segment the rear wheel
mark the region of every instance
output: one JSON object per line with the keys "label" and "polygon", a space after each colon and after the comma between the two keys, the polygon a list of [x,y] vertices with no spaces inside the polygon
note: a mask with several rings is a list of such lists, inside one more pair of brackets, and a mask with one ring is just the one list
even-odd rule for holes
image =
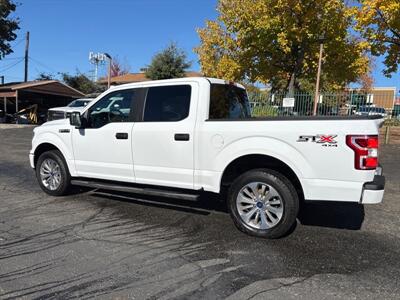
{"label": "rear wheel", "polygon": [[232,184],[228,196],[228,205],[230,213],[237,228],[246,233],[255,236],[266,238],[278,238],[283,236],[288,233],[295,223],[299,207],[299,201],[297,193],[295,189],[289,180],[281,174],[273,170],[265,169],[256,169],[247,172],[238,177]]}
{"label": "rear wheel", "polygon": [[36,176],[40,186],[47,194],[55,196],[61,196],[67,194],[70,187],[70,176],[67,165],[60,151],[56,150],[53,150],[42,153],[38,159],[36,166]]}

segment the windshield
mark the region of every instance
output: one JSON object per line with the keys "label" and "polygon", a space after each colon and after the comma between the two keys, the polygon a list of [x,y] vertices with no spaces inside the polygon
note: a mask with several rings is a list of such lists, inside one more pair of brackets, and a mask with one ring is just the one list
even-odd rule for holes
{"label": "windshield", "polygon": [[384,108],[380,107],[374,107],[364,106],[359,108],[359,112],[364,113],[362,112],[378,113],[382,113],[382,114],[386,112]]}
{"label": "windshield", "polygon": [[385,113],[385,109],[383,108],[374,108],[373,111],[379,113]]}
{"label": "windshield", "polygon": [[360,107],[359,110],[359,112],[367,112],[371,110],[371,108],[369,107]]}
{"label": "windshield", "polygon": [[83,107],[87,106],[87,104],[91,101],[87,100],[76,100],[72,101],[69,105],[68,103],[68,107]]}

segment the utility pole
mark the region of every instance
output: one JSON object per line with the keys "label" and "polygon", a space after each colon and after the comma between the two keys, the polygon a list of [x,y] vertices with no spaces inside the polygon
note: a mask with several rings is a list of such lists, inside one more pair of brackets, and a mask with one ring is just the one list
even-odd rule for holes
{"label": "utility pole", "polygon": [[323,43],[321,39],[320,48],[319,57],[318,68],[316,84],[315,90],[315,94],[313,112],[314,117],[317,113],[317,108],[319,97],[319,89],[320,81],[321,69],[323,50]]}
{"label": "utility pole", "polygon": [[25,54],[25,60],[24,77],[24,82],[27,82],[28,80],[28,69],[29,51],[29,30],[26,34]]}
{"label": "utility pole", "polygon": [[110,88],[111,82],[111,73],[112,63],[112,59],[111,55],[107,54],[109,53],[104,53],[104,55],[108,58],[109,62],[108,67],[108,81],[107,79],[108,85],[108,89]]}
{"label": "utility pole", "polygon": [[[5,121],[7,110],[7,106],[6,97],[3,98],[4,104],[3,102],[4,106],[4,112],[3,110],[4,115],[4,119]],[[4,75],[2,76],[0,76],[1,82],[0,80],[2,86],[3,84],[4,86],[4,79],[5,79]]]}

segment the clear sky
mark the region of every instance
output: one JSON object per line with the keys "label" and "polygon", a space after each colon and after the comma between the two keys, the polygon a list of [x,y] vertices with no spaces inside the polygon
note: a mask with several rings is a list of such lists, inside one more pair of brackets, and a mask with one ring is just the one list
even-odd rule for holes
{"label": "clear sky", "polygon": [[[200,69],[197,59],[197,55],[192,50],[200,42],[195,28],[203,27],[207,19],[215,19],[217,15],[215,8],[218,0],[37,0],[19,0],[20,5],[17,9],[16,15],[21,21],[18,39],[13,43],[15,52],[0,61],[0,75],[6,75],[6,81],[17,81],[23,79],[23,62],[18,63],[23,55],[24,47],[24,33],[29,30],[31,35],[30,46],[30,56],[29,79],[35,79],[38,73],[43,72],[49,73],[66,72],[74,74],[77,69],[83,73],[90,75],[93,68],[88,59],[89,51],[106,52],[118,57],[122,61],[127,61],[131,68],[131,72],[138,72],[140,68],[150,63],[151,57],[171,42],[175,42],[187,52],[189,60],[193,62],[191,69],[196,71]],[[382,75],[382,58],[377,58],[374,74],[375,86],[396,86],[400,90],[400,71],[391,78],[387,78]],[[100,71],[104,74],[105,66]]]}

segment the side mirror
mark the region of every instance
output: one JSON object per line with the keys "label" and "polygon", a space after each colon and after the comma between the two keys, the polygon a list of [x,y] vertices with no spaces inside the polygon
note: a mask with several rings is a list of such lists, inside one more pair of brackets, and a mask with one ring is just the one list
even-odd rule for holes
{"label": "side mirror", "polygon": [[82,119],[80,113],[81,112],[72,112],[69,117],[70,122],[70,126],[71,125],[78,129],[81,128],[82,128]]}

